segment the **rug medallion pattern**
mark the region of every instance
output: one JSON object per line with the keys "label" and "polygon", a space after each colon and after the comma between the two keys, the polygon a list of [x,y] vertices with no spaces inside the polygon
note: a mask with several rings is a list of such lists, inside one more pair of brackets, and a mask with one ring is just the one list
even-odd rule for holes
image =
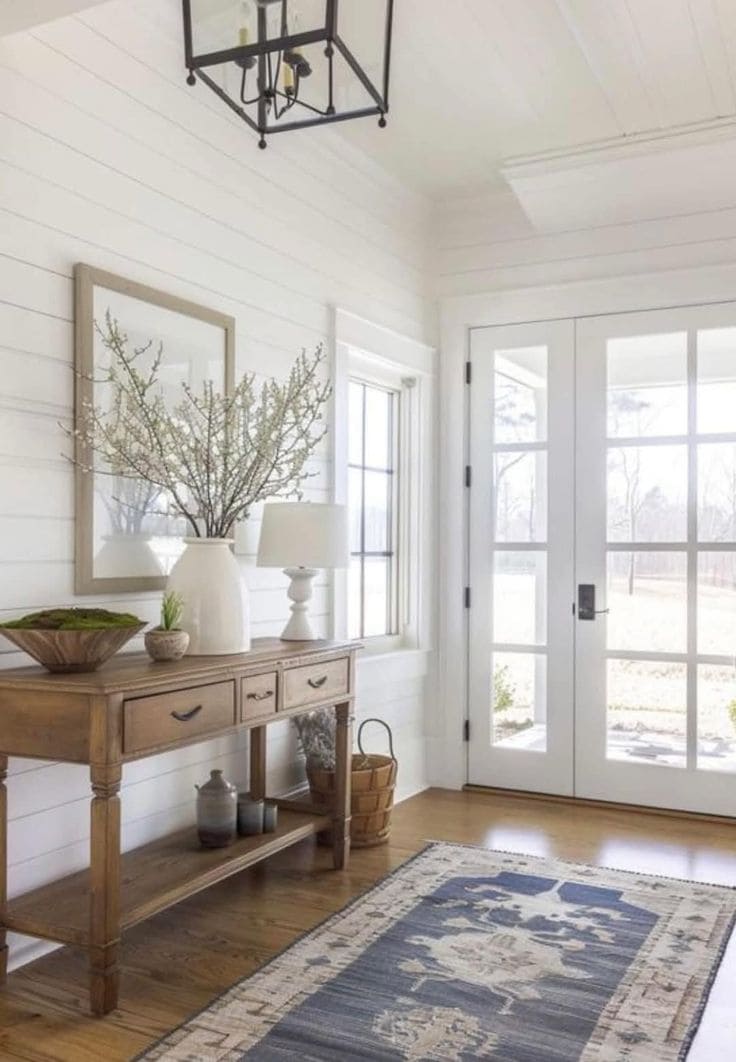
{"label": "rug medallion pattern", "polygon": [[259,971],[238,984],[143,1056],[149,1062],[256,1062],[376,1060],[463,1062],[484,1058],[515,1062],[670,1062],[684,1058],[733,923],[736,895],[729,889],[436,842],[357,901],[329,919]]}

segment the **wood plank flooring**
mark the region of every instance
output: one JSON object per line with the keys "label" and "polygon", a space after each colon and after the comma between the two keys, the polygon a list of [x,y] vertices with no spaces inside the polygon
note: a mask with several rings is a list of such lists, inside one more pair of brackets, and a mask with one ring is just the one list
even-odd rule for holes
{"label": "wood plank flooring", "polygon": [[494,794],[429,790],[397,807],[390,845],[354,852],[348,871],[332,872],[330,850],[317,847],[313,838],[194,897],[127,932],[122,941],[121,1007],[103,1020],[88,1016],[86,955],[71,948],[62,949],[11,974],[7,986],[0,990],[0,1059],[34,1062],[113,1062],[127,1060],[291,942],[422,847],[427,839],[455,841],[731,885],[736,884],[736,825]]}

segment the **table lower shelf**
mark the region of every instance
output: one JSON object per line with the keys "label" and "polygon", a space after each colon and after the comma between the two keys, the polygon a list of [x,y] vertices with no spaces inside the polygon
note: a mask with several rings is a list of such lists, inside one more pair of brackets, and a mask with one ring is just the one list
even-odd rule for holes
{"label": "table lower shelf", "polygon": [[[330,821],[324,815],[308,810],[280,807],[278,827],[275,832],[249,837],[238,837],[234,845],[218,849],[200,848],[194,828],[188,828],[126,853],[121,856],[121,928],[125,929],[327,827]],[[28,935],[63,943],[85,946],[89,943],[90,901],[89,870],[84,870],[20,896],[8,903],[6,928]]]}

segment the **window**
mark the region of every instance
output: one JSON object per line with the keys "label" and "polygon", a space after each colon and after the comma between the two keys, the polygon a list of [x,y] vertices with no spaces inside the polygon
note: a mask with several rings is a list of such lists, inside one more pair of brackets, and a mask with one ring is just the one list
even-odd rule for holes
{"label": "window", "polygon": [[368,655],[426,651],[432,640],[433,553],[435,524],[433,502],[435,352],[430,348],[340,309],[335,314],[333,452],[333,498],[348,506],[351,530],[351,568],[333,573],[333,636],[360,639]]}
{"label": "window", "polygon": [[357,378],[350,378],[348,385],[348,493],[351,563],[348,582],[348,629],[350,637],[365,638],[393,636],[399,633],[400,588],[399,583],[399,535],[400,425],[401,395],[399,390]]}

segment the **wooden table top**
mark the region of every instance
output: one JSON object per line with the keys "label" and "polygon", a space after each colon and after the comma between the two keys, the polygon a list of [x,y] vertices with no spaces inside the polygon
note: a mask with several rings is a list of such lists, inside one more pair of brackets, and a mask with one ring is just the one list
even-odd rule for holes
{"label": "wooden table top", "polygon": [[361,649],[361,642],[322,640],[300,642],[284,641],[278,638],[258,638],[253,640],[251,649],[248,653],[211,656],[186,656],[180,661],[154,662],[143,652],[117,654],[94,672],[75,674],[51,674],[39,665],[0,671],[0,689],[30,689],[98,695],[180,681],[185,684],[215,675],[225,675],[268,664],[287,663],[292,667],[302,660],[308,664],[314,657]]}

